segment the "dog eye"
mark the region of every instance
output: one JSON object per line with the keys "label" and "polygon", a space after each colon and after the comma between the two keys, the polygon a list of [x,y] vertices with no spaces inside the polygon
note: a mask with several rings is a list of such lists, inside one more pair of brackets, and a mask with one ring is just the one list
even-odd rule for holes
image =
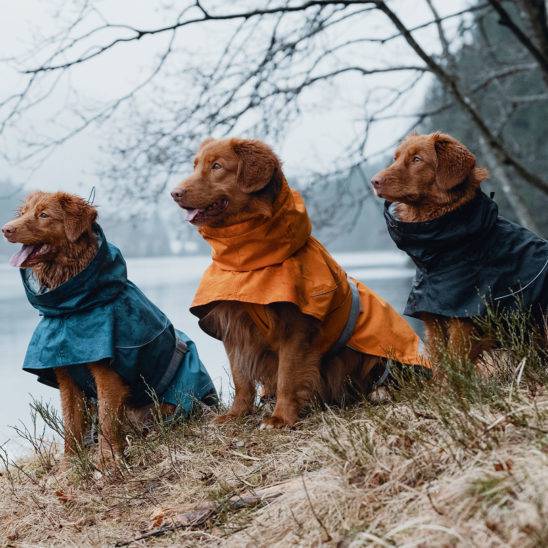
{"label": "dog eye", "polygon": [[39,215],[40,218],[47,218],[50,216],[47,213],[43,212],[42,211]]}
{"label": "dog eye", "polygon": [[420,156],[416,155],[415,155],[412,160],[414,162],[418,162],[422,161],[422,158]]}
{"label": "dog eye", "polygon": [[221,169],[222,167],[222,165],[220,163],[216,162],[215,161],[212,165],[212,169],[217,170],[217,169]]}

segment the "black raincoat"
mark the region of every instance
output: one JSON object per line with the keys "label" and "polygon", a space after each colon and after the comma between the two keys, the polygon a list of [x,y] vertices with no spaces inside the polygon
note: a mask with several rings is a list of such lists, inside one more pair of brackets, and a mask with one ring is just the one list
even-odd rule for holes
{"label": "black raincoat", "polygon": [[504,310],[521,306],[528,308],[532,306],[546,313],[548,308],[548,242],[530,231],[499,216],[496,203],[479,190],[474,199],[457,209],[442,217],[427,222],[401,222],[394,216],[392,204],[385,201],[384,215],[389,232],[397,247],[406,252],[416,265],[416,274],[404,313],[417,318],[424,312],[449,317],[463,318],[483,315],[488,305]]}

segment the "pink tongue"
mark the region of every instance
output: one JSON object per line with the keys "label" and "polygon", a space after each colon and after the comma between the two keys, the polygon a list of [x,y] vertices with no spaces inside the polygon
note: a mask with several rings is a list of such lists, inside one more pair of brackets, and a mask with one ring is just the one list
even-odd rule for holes
{"label": "pink tongue", "polygon": [[25,261],[31,254],[34,250],[36,246],[28,245],[23,245],[20,250],[11,257],[9,261],[9,265],[16,267],[21,267]]}
{"label": "pink tongue", "polygon": [[186,210],[186,221],[192,222],[191,221],[203,210],[199,209],[189,209],[191,210]]}

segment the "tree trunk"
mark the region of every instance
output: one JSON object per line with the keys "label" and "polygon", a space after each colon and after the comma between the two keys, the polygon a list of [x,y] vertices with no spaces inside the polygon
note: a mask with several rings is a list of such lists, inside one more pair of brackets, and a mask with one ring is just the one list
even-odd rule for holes
{"label": "tree trunk", "polygon": [[520,224],[536,233],[540,235],[540,230],[533,218],[529,209],[521,196],[515,191],[514,184],[506,172],[503,166],[498,162],[496,157],[484,139],[480,137],[480,147],[487,166],[493,176],[500,184],[502,190],[514,211]]}

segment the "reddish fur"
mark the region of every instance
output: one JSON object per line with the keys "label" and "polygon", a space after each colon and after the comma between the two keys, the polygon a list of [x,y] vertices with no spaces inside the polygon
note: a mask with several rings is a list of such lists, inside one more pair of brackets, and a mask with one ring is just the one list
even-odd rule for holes
{"label": "reddish fur", "polygon": [[[396,150],[394,161],[389,167],[374,176],[373,181],[376,195],[396,203],[396,215],[402,222],[418,222],[427,221],[443,216],[473,199],[481,182],[489,176],[487,170],[476,166],[476,158],[465,146],[451,136],[441,133],[435,133],[428,135],[409,135]],[[490,346],[490,341],[479,340],[471,321],[466,319],[447,318],[425,313],[422,318],[425,323],[427,339],[434,362],[440,348],[448,344],[455,352],[466,353],[474,360],[482,351]],[[422,160],[412,161],[417,156]]]}
{"label": "reddish fur", "polygon": [[[364,392],[368,389],[367,375],[380,358],[362,354],[346,348],[335,357],[327,358],[315,350],[323,334],[321,322],[301,313],[295,305],[282,303],[265,306],[266,313],[271,316],[270,324],[277,326],[272,340],[268,344],[247,313],[242,303],[233,302],[218,303],[205,318],[215,331],[220,333],[228,355],[235,388],[235,398],[229,411],[216,420],[222,422],[251,413],[254,407],[257,384],[262,385],[264,395],[277,397],[274,412],[263,424],[270,427],[293,426],[297,420],[304,406],[317,398],[324,401],[339,402],[349,393],[349,379],[358,391]],[[224,212],[207,223],[211,226],[228,226],[250,218],[272,216],[272,204],[280,189],[283,176],[280,161],[268,146],[258,141],[236,139],[216,140],[209,139],[201,145],[196,157],[194,173],[179,185],[176,190],[184,190],[183,196],[175,200],[184,208],[202,208],[221,199],[228,199],[229,205]],[[220,162],[224,168],[216,171],[211,169],[214,162]]]}
{"label": "reddish fur", "polygon": [[[7,224],[13,231],[10,235],[10,242],[33,245],[46,244],[50,246],[47,253],[24,263],[24,267],[30,267],[41,285],[51,290],[65,282],[86,268],[96,254],[98,245],[92,226],[97,216],[97,210],[80,197],[62,192],[51,193],[36,192],[29,195],[21,207],[19,216]],[[123,452],[123,444],[120,428],[124,405],[129,389],[119,375],[102,363],[87,364],[94,378],[97,390],[100,433],[99,445],[101,461],[107,461]],[[65,434],[65,455],[74,454],[81,448],[85,431],[84,395],[64,367],[54,371],[59,385]],[[39,217],[42,212],[48,214],[47,218]]]}
{"label": "reddish fur", "polygon": [[[194,173],[176,188],[184,191],[184,195],[178,202],[181,207],[190,208],[204,208],[213,203],[224,198],[229,198],[228,208],[220,216],[208,221],[208,226],[228,226],[259,215],[267,217],[272,216],[272,200],[280,189],[283,175],[280,161],[268,146],[259,141],[236,139],[215,140],[207,139],[201,146],[194,160]],[[212,167],[215,162],[222,164],[222,169],[213,171]]]}
{"label": "reddish fur", "polygon": [[[47,244],[51,247],[47,254],[39,257],[36,261],[28,260],[23,266],[32,267],[34,274],[41,285],[49,289],[53,289],[68,280],[86,267],[97,252],[97,241],[91,227],[97,216],[96,210],[81,198],[67,193],[59,192],[55,193],[35,192],[28,196],[19,211],[19,216],[6,225],[15,230],[13,242],[32,245]],[[42,213],[48,214],[47,218],[38,217]]]}

